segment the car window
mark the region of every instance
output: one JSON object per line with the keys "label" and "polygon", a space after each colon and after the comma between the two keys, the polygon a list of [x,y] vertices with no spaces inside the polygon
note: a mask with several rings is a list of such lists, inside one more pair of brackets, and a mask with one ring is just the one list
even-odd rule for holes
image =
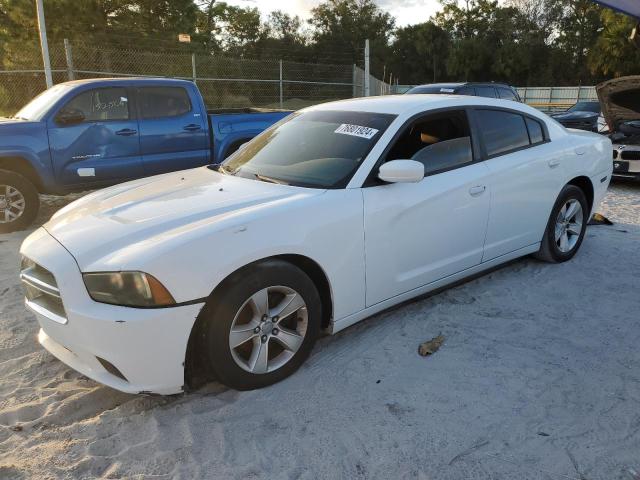
{"label": "car window", "polygon": [[474,96],[476,95],[475,91],[473,87],[462,87],[456,91],[456,94],[459,95]]}
{"label": "car window", "polygon": [[498,95],[499,93],[499,98],[504,99],[515,101],[517,101],[517,97],[515,95],[512,90],[506,88],[498,87],[497,86]]}
{"label": "car window", "polygon": [[143,87],[138,90],[138,99],[141,117],[145,119],[169,117],[174,117],[186,114],[191,111],[191,103],[188,95],[185,89],[181,87]]}
{"label": "car window", "polygon": [[529,134],[531,144],[535,144],[540,143],[544,141],[544,136],[542,127],[541,123],[537,121],[527,117],[525,120],[526,124]]}
{"label": "car window", "polygon": [[488,87],[476,86],[475,88],[477,97],[478,96],[491,98],[495,98],[496,96],[494,87]]}
{"label": "car window", "polygon": [[89,90],[80,94],[68,102],[61,110],[61,112],[70,111],[80,111],[85,117],[85,122],[105,121],[114,120],[125,120],[129,119],[129,104],[126,89],[118,87]]}
{"label": "car window", "polygon": [[529,137],[525,122],[524,117],[518,114],[514,113],[496,110],[477,110],[478,124],[488,156],[493,156],[529,145]]}
{"label": "car window", "polygon": [[412,121],[394,143],[386,156],[385,161],[400,159],[409,159],[417,161],[424,165],[426,175],[471,163],[473,159],[470,131],[465,111],[456,110],[438,114],[428,115],[417,120]]}
{"label": "car window", "polygon": [[219,170],[224,173],[267,182],[281,183],[314,188],[344,188],[367,155],[396,116],[388,114],[346,111],[308,111],[290,115],[283,121],[266,130],[225,160]]}

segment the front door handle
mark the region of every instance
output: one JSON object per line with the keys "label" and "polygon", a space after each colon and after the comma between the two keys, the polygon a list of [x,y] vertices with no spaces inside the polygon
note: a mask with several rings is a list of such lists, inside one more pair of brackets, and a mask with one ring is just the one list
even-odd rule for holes
{"label": "front door handle", "polygon": [[474,197],[475,197],[479,196],[485,192],[486,188],[486,186],[474,186],[469,189],[469,194]]}
{"label": "front door handle", "polygon": [[123,136],[130,136],[135,135],[137,134],[137,130],[125,128],[126,129],[122,129],[115,132],[116,135]]}
{"label": "front door handle", "polygon": [[554,168],[558,167],[560,165],[560,161],[557,159],[553,159],[548,162],[549,167],[553,169]]}
{"label": "front door handle", "polygon": [[190,124],[183,127],[183,130],[190,131],[196,131],[201,129],[201,125],[195,124]]}

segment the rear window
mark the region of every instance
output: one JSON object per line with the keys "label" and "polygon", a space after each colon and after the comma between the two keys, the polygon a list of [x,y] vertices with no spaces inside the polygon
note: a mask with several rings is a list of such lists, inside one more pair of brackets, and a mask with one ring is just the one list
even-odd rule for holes
{"label": "rear window", "polygon": [[138,100],[140,108],[141,117],[145,119],[172,117],[181,116],[191,111],[191,103],[188,95],[184,88],[180,87],[144,87],[139,89]]}
{"label": "rear window", "polygon": [[487,156],[493,156],[529,145],[529,136],[524,117],[519,114],[495,110],[477,110],[479,128],[487,151]]}

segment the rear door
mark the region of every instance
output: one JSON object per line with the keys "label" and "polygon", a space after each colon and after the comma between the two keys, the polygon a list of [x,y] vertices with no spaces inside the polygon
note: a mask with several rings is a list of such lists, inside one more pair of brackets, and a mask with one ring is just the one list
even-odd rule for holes
{"label": "rear door", "polygon": [[[78,94],[65,103],[49,121],[48,132],[51,153],[55,174],[58,182],[66,187],[74,187],[111,184],[143,176],[139,145],[138,124],[130,104],[130,93],[125,87],[108,87],[88,90]],[[62,115],[71,112],[80,113],[82,120],[71,123],[62,123],[60,119]]]}
{"label": "rear door", "polygon": [[186,88],[182,86],[146,86],[137,89],[137,100],[140,130],[140,146],[144,171],[146,175],[152,175],[202,166],[208,163],[209,155],[209,141],[206,116],[192,100]]}
{"label": "rear door", "polygon": [[483,262],[534,244],[541,241],[550,212],[560,187],[556,170],[560,165],[557,151],[549,141],[543,122],[514,111],[491,108],[479,108],[474,110],[475,123],[479,132],[486,166],[490,169],[491,208],[483,257]]}

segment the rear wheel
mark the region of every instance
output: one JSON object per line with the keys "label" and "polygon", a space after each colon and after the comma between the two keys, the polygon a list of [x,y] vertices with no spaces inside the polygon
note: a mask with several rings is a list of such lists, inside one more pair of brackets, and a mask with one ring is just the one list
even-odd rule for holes
{"label": "rear wheel", "polygon": [[320,298],[314,284],[303,271],[291,264],[278,260],[271,260],[250,266],[234,274],[225,281],[220,291],[208,301],[201,314],[200,358],[222,383],[240,390],[248,390],[263,387],[277,382],[292,374],[309,355],[320,330],[321,310]]}
{"label": "rear wheel", "polygon": [[34,185],[23,176],[15,172],[4,170],[0,170],[0,233],[7,233],[21,230],[29,226],[36,218],[39,208],[39,195]]}
{"label": "rear wheel", "polygon": [[579,249],[584,237],[588,220],[589,210],[586,198],[582,190],[574,185],[567,185],[562,190],[555,204],[548,222],[544,236],[542,240],[540,249],[535,256],[542,260],[555,263],[563,262],[572,258]]}

